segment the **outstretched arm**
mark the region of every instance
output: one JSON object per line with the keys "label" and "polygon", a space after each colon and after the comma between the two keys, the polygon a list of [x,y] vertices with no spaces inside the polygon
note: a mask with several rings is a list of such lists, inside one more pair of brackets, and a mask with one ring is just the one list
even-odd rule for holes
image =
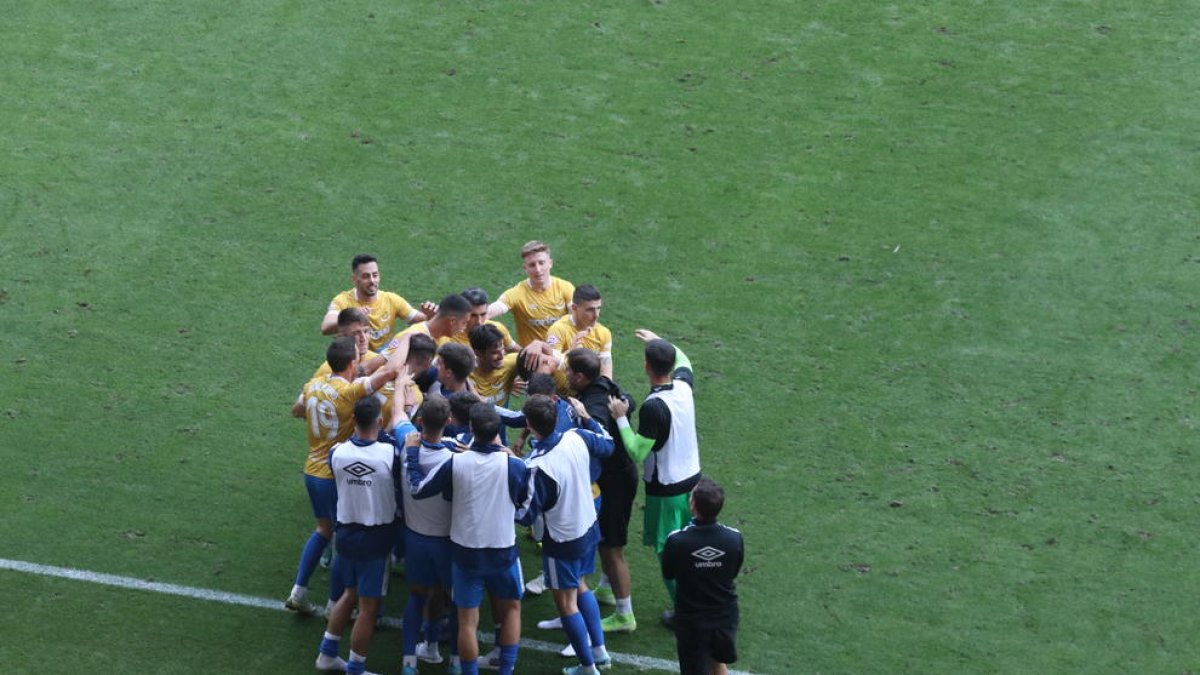
{"label": "outstretched arm", "polygon": [[337,332],[337,320],[340,310],[335,304],[332,303],[328,306],[327,311],[322,320],[320,328],[321,335],[331,335]]}
{"label": "outstretched arm", "polygon": [[500,300],[490,303],[487,310],[487,318],[491,319],[509,312],[509,306]]}
{"label": "outstretched arm", "polygon": [[[675,362],[673,366],[674,378],[683,379],[688,382],[689,385],[694,386],[693,376],[694,372],[690,360],[684,352],[680,349],[678,345],[671,343],[675,349],[676,355]],[[634,336],[645,342],[657,339],[663,339],[655,333],[646,329],[637,329]],[[685,373],[679,373],[680,369],[684,369]]]}

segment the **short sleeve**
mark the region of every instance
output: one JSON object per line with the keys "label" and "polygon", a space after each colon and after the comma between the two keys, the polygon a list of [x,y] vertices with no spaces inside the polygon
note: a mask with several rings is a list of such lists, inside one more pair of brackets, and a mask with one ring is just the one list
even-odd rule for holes
{"label": "short sleeve", "polygon": [[658,451],[663,447],[670,433],[670,412],[663,400],[656,398],[652,398],[645,401],[639,414],[638,436],[655,440],[651,451]]}

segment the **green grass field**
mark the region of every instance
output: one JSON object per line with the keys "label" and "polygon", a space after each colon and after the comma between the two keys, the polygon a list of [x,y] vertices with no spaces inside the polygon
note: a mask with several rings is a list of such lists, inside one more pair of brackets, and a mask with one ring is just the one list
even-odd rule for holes
{"label": "green grass field", "polygon": [[[648,327],[677,342],[695,362],[703,467],[730,490],[724,518],[746,534],[739,669],[759,673],[1176,673],[1197,671],[1195,529],[1200,503],[1197,420],[1200,391],[1200,144],[1200,6],[1189,2],[729,3],[339,2],[13,2],[0,23],[0,297],[0,454],[9,470],[0,475],[1,557],[283,600],[312,521],[301,481],[304,433],[287,408],[324,353],[317,327],[330,297],[348,287],[348,259],[363,249],[381,257],[384,287],[418,301],[479,284],[495,295],[521,277],[518,246],[536,237],[554,246],[557,274],[605,293],[603,322],[615,331],[616,378],[641,399],[647,390],[634,328]],[[0,570],[4,672],[309,672],[323,625],[282,614]],[[667,604],[649,550],[630,546],[640,630],[609,640],[614,651],[671,659],[675,644],[653,618]],[[399,631],[378,634],[369,667],[399,673]],[[525,636],[552,642],[532,624],[554,613],[549,597],[526,603]],[[519,673],[557,673],[566,660],[524,651]]]}

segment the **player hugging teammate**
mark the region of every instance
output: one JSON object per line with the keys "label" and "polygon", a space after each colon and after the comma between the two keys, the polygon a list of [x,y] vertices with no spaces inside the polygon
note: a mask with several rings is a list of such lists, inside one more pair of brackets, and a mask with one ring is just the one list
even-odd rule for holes
{"label": "player hugging teammate", "polygon": [[[591,673],[612,664],[604,634],[636,631],[629,570],[623,554],[638,481],[638,461],[646,491],[643,542],[655,549],[673,606],[662,619],[675,630],[683,673],[717,673],[736,658],[737,602],[734,581],[743,560],[741,534],[716,522],[725,498],[719,486],[701,476],[693,394],[695,379],[689,358],[676,346],[641,328],[634,335],[644,342],[644,369],[651,385],[635,430],[629,419],[636,403],[613,379],[612,334],[600,321],[602,296],[593,284],[576,286],[554,275],[549,246],[533,240],[520,249],[526,277],[489,303],[486,291],[474,286],[417,309],[402,296],[382,289],[378,260],[370,255],[356,255],[351,262],[352,288],[335,296],[321,324],[322,334],[339,334],[326,350],[325,361],[303,388],[291,411],[306,422],[309,448],[303,476],[317,526],[302,548],[294,585],[284,604],[301,615],[318,613],[306,594],[310,580],[326,549],[334,549],[326,623],[316,662],[317,669],[362,674],[392,565],[403,559],[409,589],[403,619],[403,675],[417,675],[419,663],[443,663],[437,639],[448,631],[451,643],[447,672],[472,674],[485,667],[511,674],[516,668],[523,593],[551,589],[560,618],[538,626],[563,629],[570,643],[561,652],[579,661],[563,673]],[[526,586],[518,553],[515,523],[531,524],[543,550],[542,574]],[[476,632],[485,595],[497,630],[495,648],[481,656]],[[341,635],[357,610],[346,659],[340,655]],[[599,554],[602,572],[596,589],[587,584]],[[516,340],[496,317],[512,314]],[[507,408],[515,395],[526,399],[520,411]],[[600,603],[616,605],[612,615],[601,618]]]}

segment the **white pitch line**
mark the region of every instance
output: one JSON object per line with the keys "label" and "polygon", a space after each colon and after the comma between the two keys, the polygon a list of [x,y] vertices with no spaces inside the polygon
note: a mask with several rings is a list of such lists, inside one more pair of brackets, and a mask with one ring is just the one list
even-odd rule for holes
{"label": "white pitch line", "polygon": [[[145,580],[78,569],[38,564],[23,561],[0,558],[0,570],[9,570],[42,576],[68,579],[121,588],[147,591],[176,596],[216,602],[224,604],[280,611],[285,611],[282,601],[247,595]],[[653,657],[634,654],[625,654],[609,651],[613,661],[643,669],[663,670],[678,673],[679,669],[675,662]],[[522,648],[546,652],[557,653],[562,647],[558,644],[524,638],[519,642]],[[400,619],[385,617],[381,623],[394,628],[399,628],[403,625]],[[744,671],[729,670],[730,675],[751,675]]]}

